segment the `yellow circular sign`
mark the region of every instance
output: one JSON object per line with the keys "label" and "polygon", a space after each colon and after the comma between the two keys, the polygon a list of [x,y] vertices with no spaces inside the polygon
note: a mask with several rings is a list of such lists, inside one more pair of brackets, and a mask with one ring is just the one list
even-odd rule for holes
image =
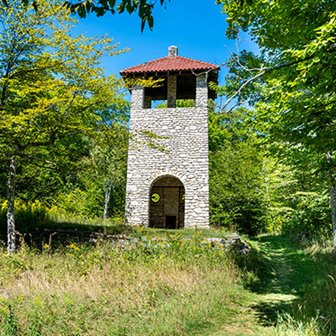
{"label": "yellow circular sign", "polygon": [[153,193],[151,197],[151,200],[155,203],[159,202],[160,200],[160,195],[156,193]]}

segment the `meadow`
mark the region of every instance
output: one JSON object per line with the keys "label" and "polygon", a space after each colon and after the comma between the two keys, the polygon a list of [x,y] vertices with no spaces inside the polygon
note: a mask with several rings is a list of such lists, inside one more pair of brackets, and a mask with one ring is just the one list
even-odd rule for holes
{"label": "meadow", "polygon": [[[296,247],[282,236],[264,236],[251,240],[245,239],[251,247],[250,253],[244,255],[223,249],[222,245],[205,243],[204,237],[224,237],[228,233],[222,230],[197,231],[160,231],[128,228],[127,234],[135,240],[121,245],[106,241],[90,244],[86,242],[66,242],[62,245],[51,246],[46,243],[39,247],[31,247],[23,242],[17,253],[9,256],[4,248],[0,252],[0,336],[103,335],[253,335],[296,336],[333,335],[335,331],[335,305],[336,291],[333,277],[336,273],[331,249],[327,247]],[[113,231],[123,231],[122,227],[115,226]]]}

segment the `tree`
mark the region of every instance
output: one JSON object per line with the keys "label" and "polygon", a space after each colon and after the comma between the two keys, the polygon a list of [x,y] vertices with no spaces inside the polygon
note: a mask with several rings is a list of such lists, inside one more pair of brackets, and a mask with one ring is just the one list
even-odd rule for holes
{"label": "tree", "polygon": [[266,132],[272,140],[294,148],[300,146],[305,148],[316,157],[319,164],[319,169],[329,181],[330,198],[331,202],[334,239],[334,245],[336,246],[336,169],[335,157],[336,141],[334,136],[336,129],[336,93],[334,89],[336,84],[336,70],[334,66],[336,59],[336,2],[331,0],[277,1],[269,1],[255,0],[251,2],[241,2],[234,0],[224,0],[218,2],[223,4],[223,11],[228,14],[227,20],[229,24],[227,35],[232,38],[237,36],[240,29],[248,31],[260,48],[259,66],[253,69],[240,62],[237,67],[241,69],[240,74],[245,72],[245,80],[257,78],[261,80],[258,89],[260,93],[258,103],[254,102],[260,118],[267,122]]}
{"label": "tree", "polygon": [[89,135],[100,116],[98,111],[120,103],[123,99],[118,92],[119,83],[113,76],[105,77],[99,65],[101,56],[107,53],[111,55],[118,53],[111,39],[90,39],[83,36],[73,37],[69,33],[74,22],[69,16],[68,10],[58,1],[37,0],[34,6],[17,1],[12,2],[10,7],[1,3],[0,8],[0,21],[3,29],[0,38],[0,160],[8,163],[8,208],[7,215],[8,237],[8,252],[15,251],[15,227],[14,208],[16,173],[17,167],[30,163],[52,167],[56,162],[71,163],[71,154],[83,140],[83,134]]}
{"label": "tree", "polygon": [[263,158],[263,152],[259,146],[259,142],[255,130],[251,127],[252,111],[242,108],[226,113],[221,113],[211,112],[209,120],[210,177],[210,220],[213,225],[234,228],[239,231],[251,235],[255,235],[262,232],[266,229],[268,211],[264,189]]}
{"label": "tree", "polygon": [[[155,5],[158,1],[148,0],[122,0],[118,1],[114,0],[94,0],[96,1],[86,0],[69,1],[65,1],[65,4],[70,8],[73,13],[77,13],[81,17],[86,17],[86,15],[92,12],[99,16],[105,15],[108,11],[115,15],[115,12],[122,13],[126,10],[130,14],[138,10],[138,14],[141,21],[141,31],[143,31],[146,24],[148,24],[149,28],[152,29],[154,25],[154,19],[152,13],[153,9]],[[159,4],[163,5],[171,0],[159,0]]]}
{"label": "tree", "polygon": [[[152,29],[154,25],[154,19],[152,13],[155,6],[158,1],[148,0],[137,0],[139,1],[131,0],[93,0],[70,0],[68,1],[64,1],[64,5],[71,10],[73,14],[77,13],[80,17],[85,18],[87,14],[94,13],[98,16],[102,16],[109,12],[113,14],[117,13],[122,13],[126,10],[130,14],[131,14],[137,11],[141,22],[141,31],[143,31],[147,23],[150,29]],[[41,9],[41,4],[39,1],[31,0],[22,0],[21,3],[26,6],[30,3],[37,12]],[[12,5],[6,0],[2,0],[2,5],[8,7]],[[165,5],[169,0],[159,0],[160,5]]]}
{"label": "tree", "polygon": [[[104,190],[104,209],[103,216],[104,220],[108,219],[112,211],[121,213],[119,207],[121,204],[123,212],[124,205],[126,182],[127,149],[128,131],[126,125],[118,123],[114,123],[110,125],[101,125],[100,130],[97,131],[97,135],[92,140],[92,148],[90,152],[90,160],[92,165],[93,173],[90,177],[94,176],[95,183],[101,186],[101,189]],[[112,197],[114,202],[110,211],[109,207],[110,207]]]}

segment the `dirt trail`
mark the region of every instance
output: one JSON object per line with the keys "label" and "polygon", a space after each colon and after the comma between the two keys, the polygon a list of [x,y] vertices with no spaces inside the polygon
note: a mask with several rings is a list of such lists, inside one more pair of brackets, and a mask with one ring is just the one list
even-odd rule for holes
{"label": "dirt trail", "polygon": [[285,238],[276,236],[266,236],[259,239],[258,243],[267,263],[267,272],[260,275],[261,280],[259,285],[247,294],[245,302],[241,305],[237,306],[220,330],[209,334],[213,336],[225,335],[228,336],[266,336],[277,335],[275,325],[279,314],[289,312],[303,293],[305,285],[310,281],[314,268],[313,260],[307,258],[303,251],[292,246]]}

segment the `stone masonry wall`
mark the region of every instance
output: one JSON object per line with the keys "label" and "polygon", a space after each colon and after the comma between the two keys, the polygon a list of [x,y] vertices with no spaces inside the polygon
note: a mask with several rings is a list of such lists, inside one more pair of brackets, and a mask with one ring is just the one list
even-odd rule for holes
{"label": "stone masonry wall", "polygon": [[[126,198],[126,223],[133,225],[141,225],[148,226],[149,220],[149,202],[151,186],[156,179],[162,176],[169,175],[179,178],[185,187],[185,227],[209,227],[209,198],[208,175],[208,133],[207,86],[205,76],[197,76],[196,107],[186,108],[171,108],[143,109],[144,88],[133,88],[132,96],[130,128],[132,135],[129,146]],[[154,133],[154,137],[148,137],[148,131]]]}

